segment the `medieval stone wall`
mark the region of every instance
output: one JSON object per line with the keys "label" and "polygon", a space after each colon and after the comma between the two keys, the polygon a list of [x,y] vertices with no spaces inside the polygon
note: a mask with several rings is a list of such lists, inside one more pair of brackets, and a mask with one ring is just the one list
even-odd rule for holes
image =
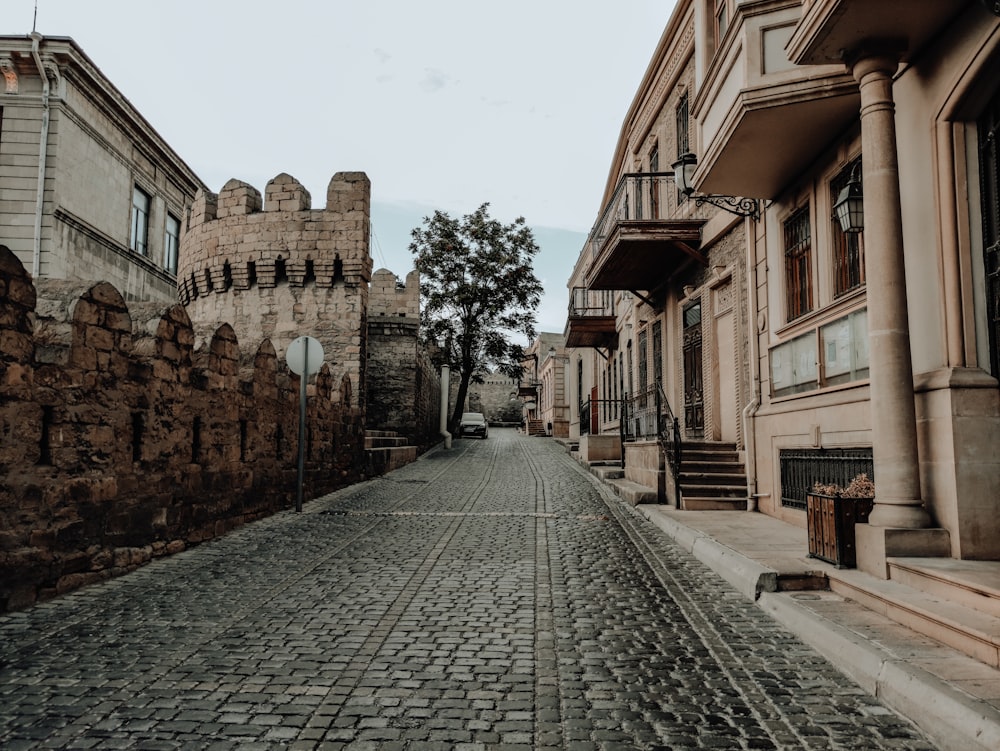
{"label": "medieval stone wall", "polygon": [[366,423],[369,428],[392,430],[408,437],[415,445],[426,447],[438,440],[440,429],[440,377],[419,342],[419,273],[411,270],[403,284],[391,271],[380,269],[373,274],[369,296],[368,337],[368,397]]}
{"label": "medieval stone wall", "polygon": [[335,383],[347,377],[352,394],[352,405],[364,404],[368,291],[372,265],[369,249],[370,223],[370,182],[363,172],[336,173],[328,185],[326,209],[312,210],[310,193],[290,175],[280,174],[267,184],[263,198],[253,186],[231,179],[218,194],[198,192],[181,243],[178,273],[178,293],[200,336],[206,336],[222,321],[229,322],[245,347],[269,339],[282,359],[289,343],[300,335],[311,335],[322,343]]}
{"label": "medieval stone wall", "polygon": [[[285,366],[269,338],[253,337],[249,346],[229,323],[219,322],[211,335],[200,342],[184,305],[126,304],[118,290],[108,283],[40,282],[36,287],[14,253],[0,245],[0,611],[25,607],[41,599],[129,571],[157,556],[173,553],[294,503],[297,471],[298,380]],[[305,497],[313,497],[358,480],[364,461],[362,409],[345,404],[352,384],[324,365],[309,392]],[[201,268],[214,272],[219,268],[206,257]],[[351,273],[363,277],[363,262]]]}
{"label": "medieval stone wall", "polygon": [[[499,424],[518,425],[522,420],[523,402],[516,396],[519,385],[519,381],[497,374],[479,373],[480,382],[471,381],[463,411],[473,411],[483,413],[491,424]],[[450,384],[449,404],[454,404],[457,397],[459,378],[453,374]]]}

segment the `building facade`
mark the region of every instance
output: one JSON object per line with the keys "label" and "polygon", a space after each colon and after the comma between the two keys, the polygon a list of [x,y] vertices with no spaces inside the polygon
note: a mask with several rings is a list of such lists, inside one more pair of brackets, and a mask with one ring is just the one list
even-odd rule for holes
{"label": "building facade", "polygon": [[31,36],[0,36],[0,67],[4,80],[0,95],[0,190],[4,197],[0,209],[0,236],[36,279],[106,280],[122,291],[126,300],[171,302],[176,300],[176,273],[182,224],[202,182],[85,54],[71,38]]}
{"label": "building facade", "polygon": [[[605,457],[616,433],[622,440],[626,480],[651,488],[657,498],[678,498],[685,508],[747,508],[746,479],[735,453],[745,453],[746,438],[741,415],[749,399],[747,368],[749,353],[746,259],[747,238],[753,235],[758,202],[710,202],[687,196],[671,165],[696,148],[696,110],[700,72],[696,41],[702,24],[694,3],[679,3],[625,118],[603,198],[603,207],[572,274],[566,344],[574,349],[570,391],[587,404],[576,410],[571,433],[589,436],[580,445]],[[691,457],[701,459],[687,474],[672,458],[677,441],[687,442]]]}
{"label": "building facade", "polygon": [[[682,509],[723,508],[692,481],[692,465],[710,442],[734,445],[736,463],[716,457],[702,466],[727,464],[726,477],[712,480],[735,509],[755,509],[807,530],[806,497],[814,482],[843,484],[862,473],[875,481],[875,504],[867,523],[857,525],[858,567],[886,579],[897,555],[1000,560],[1000,341],[998,103],[1000,99],[1000,21],[992,4],[970,0],[900,3],[889,0],[682,0],[677,4],[624,122],[597,223],[570,279],[571,393],[597,408],[581,409],[573,433],[612,432],[619,416],[628,476]],[[863,220],[842,225],[836,209],[861,198]],[[646,423],[654,383],[663,392]]]}

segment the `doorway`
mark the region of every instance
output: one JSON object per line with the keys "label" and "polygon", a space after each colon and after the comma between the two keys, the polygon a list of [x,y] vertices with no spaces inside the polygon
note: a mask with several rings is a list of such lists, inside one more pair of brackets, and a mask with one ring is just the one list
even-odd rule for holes
{"label": "doorway", "polygon": [[700,438],[704,436],[704,400],[703,353],[701,321],[701,305],[700,301],[683,309],[683,357],[684,379],[684,407],[685,431],[690,436]]}

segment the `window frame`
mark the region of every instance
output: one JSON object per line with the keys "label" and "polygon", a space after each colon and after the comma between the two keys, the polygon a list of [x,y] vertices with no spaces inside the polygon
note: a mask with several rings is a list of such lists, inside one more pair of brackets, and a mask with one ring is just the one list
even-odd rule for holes
{"label": "window frame", "polygon": [[719,49],[731,23],[731,12],[729,0],[715,0],[715,6],[713,14],[713,26],[715,34],[716,44],[714,48]]}
{"label": "window frame", "polygon": [[813,235],[811,213],[811,205],[807,203],[789,214],[782,223],[784,285],[786,322],[795,321],[811,313],[815,308],[815,293],[813,275]]}
{"label": "window frame", "polygon": [[[843,311],[834,318],[815,322],[806,329],[771,347],[768,352],[768,371],[771,399],[775,400],[818,392],[822,389],[862,385],[869,380],[868,315],[867,305]],[[839,327],[846,330],[848,337],[836,339],[829,335]],[[836,351],[831,355],[830,345],[834,345]],[[776,367],[783,377],[777,376]],[[847,361],[842,364],[842,355]]]}
{"label": "window frame", "polygon": [[[164,233],[164,254],[163,265],[164,269],[176,276],[179,256],[179,243],[181,227],[180,219],[171,212],[167,211]],[[171,233],[171,223],[176,223],[176,233]]]}
{"label": "window frame", "polygon": [[679,160],[679,158],[690,151],[690,112],[689,93],[685,91],[681,94],[675,109],[676,156]]}
{"label": "window frame", "polygon": [[[144,257],[149,257],[149,228],[152,211],[152,195],[137,184],[133,185],[130,221],[129,249]],[[145,199],[145,209],[136,204],[139,196]]]}

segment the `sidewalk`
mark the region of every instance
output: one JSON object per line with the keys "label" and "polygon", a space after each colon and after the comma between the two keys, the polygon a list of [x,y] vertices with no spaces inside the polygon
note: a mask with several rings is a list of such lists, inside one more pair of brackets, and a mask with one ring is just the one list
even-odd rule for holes
{"label": "sidewalk", "polygon": [[1000,750],[1000,671],[937,642],[828,590],[778,591],[779,578],[800,581],[820,576],[834,576],[847,580],[872,579],[867,584],[877,586],[877,580],[857,570],[841,570],[808,556],[805,531],[762,513],[681,511],[662,505],[638,505],[637,510],[683,548],[713,570],[870,693],[913,722],[945,750],[964,751],[971,749]]}

